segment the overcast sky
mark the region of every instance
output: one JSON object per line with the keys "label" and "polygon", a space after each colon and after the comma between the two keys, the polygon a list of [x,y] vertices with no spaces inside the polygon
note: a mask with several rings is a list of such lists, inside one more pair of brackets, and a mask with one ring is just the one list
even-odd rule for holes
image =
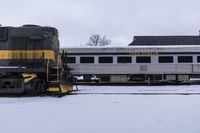
{"label": "overcast sky", "polygon": [[1,11],[0,20],[0,24],[6,26],[20,26],[24,24],[35,24],[55,27],[59,30],[61,46],[63,47],[84,45],[88,40],[90,34],[97,34],[105,35],[112,40],[112,46],[127,46],[132,40],[134,35],[199,35],[200,23],[200,0],[15,0],[0,0],[1,4],[0,13]]}

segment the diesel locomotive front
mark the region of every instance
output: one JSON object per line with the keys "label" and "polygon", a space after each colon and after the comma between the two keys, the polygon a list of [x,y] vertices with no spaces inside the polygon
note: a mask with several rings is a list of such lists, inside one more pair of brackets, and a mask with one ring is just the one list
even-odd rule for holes
{"label": "diesel locomotive front", "polygon": [[45,27],[34,25],[25,25],[20,27],[0,27],[0,94],[14,94],[18,93],[35,94],[39,94],[48,92],[52,93],[65,94],[72,91],[72,75],[70,74],[70,70],[67,65],[62,58],[66,58],[59,53],[59,47],[58,32],[56,28],[50,27]]}

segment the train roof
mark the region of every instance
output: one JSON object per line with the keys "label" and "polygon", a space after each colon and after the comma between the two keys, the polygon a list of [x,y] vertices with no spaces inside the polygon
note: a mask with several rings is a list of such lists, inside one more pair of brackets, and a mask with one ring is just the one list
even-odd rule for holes
{"label": "train roof", "polygon": [[131,46],[82,46],[76,47],[78,46],[71,47],[73,46],[67,47],[61,47],[61,50],[74,49],[127,49],[142,48],[200,48],[200,45],[132,45],[134,46],[129,47]]}
{"label": "train roof", "polygon": [[128,45],[131,46],[146,46],[144,45],[148,46],[151,45],[149,46],[158,45],[200,45],[200,36],[135,36],[134,35],[133,42]]}
{"label": "train roof", "polygon": [[156,52],[160,51],[173,52],[199,52],[200,50],[200,45],[184,45],[186,46],[180,45],[174,45],[172,46],[166,45],[162,46],[137,46],[115,47],[69,47],[62,48],[61,47],[60,52],[64,51],[62,50],[66,51],[68,53],[100,53],[115,52],[117,53],[122,52],[135,52],[140,51],[138,52],[148,51],[148,52],[152,51]]}

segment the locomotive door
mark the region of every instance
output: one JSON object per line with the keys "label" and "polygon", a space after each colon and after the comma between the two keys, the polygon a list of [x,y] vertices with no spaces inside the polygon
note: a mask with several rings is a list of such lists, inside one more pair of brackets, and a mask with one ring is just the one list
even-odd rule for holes
{"label": "locomotive door", "polygon": [[41,65],[42,65],[44,57],[44,50],[43,52],[44,48],[43,41],[41,36],[31,36],[27,38],[27,41],[25,46],[25,50],[27,51],[25,55],[25,57],[27,61],[27,63],[32,65],[32,67],[36,66],[37,67]]}

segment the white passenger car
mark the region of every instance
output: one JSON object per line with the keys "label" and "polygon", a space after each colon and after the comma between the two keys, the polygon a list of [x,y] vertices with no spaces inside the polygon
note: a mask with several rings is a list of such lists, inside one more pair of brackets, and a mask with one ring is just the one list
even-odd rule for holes
{"label": "white passenger car", "polygon": [[188,81],[192,78],[200,78],[200,45],[165,45],[163,46],[139,46],[117,47],[98,47],[64,48],[64,50],[68,52],[69,62],[69,66],[73,69],[72,73],[77,76],[83,76],[83,81],[92,81],[92,77],[96,77],[96,81],[101,82],[118,83],[151,82],[172,81],[177,82],[184,81]]}

